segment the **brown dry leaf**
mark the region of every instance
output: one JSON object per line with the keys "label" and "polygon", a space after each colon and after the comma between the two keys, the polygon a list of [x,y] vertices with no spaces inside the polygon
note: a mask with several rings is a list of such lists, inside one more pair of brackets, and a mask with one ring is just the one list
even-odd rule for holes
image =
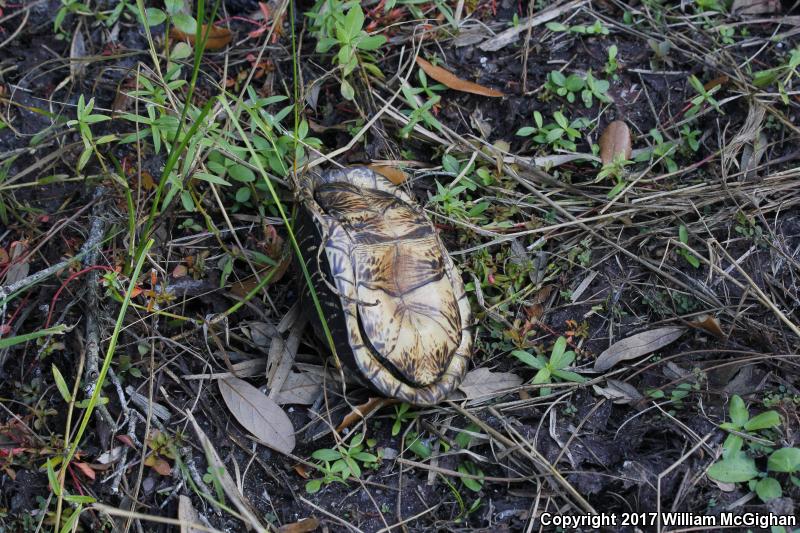
{"label": "brown dry leaf", "polygon": [[406,181],[408,177],[406,173],[399,169],[393,167],[382,165],[371,164],[367,166],[377,173],[383,176],[395,185],[399,185]]}
{"label": "brown dry leaf", "polygon": [[607,387],[603,388],[596,385],[593,388],[596,393],[610,400],[616,404],[632,404],[641,400],[643,397],[634,386],[622,381],[611,379],[607,379]]}
{"label": "brown dry leaf", "polygon": [[469,398],[485,397],[520,386],[523,382],[522,378],[513,373],[503,372],[492,372],[488,368],[482,367],[469,371],[458,388]]}
{"label": "brown dry leaf", "polygon": [[392,405],[400,402],[398,400],[379,397],[370,398],[364,403],[355,407],[352,411],[345,416],[342,421],[336,429],[338,433],[354,424],[371,413],[385,406]]}
{"label": "brown dry leaf", "polygon": [[145,458],[144,462],[145,466],[149,466],[150,467],[161,476],[169,476],[171,473],[171,468],[168,462],[164,459],[155,455],[156,454],[151,454]]}
{"label": "brown dry leaf", "polygon": [[718,338],[724,338],[725,336],[724,332],[722,331],[720,323],[718,319],[708,314],[703,314],[695,321],[689,322],[689,325],[693,327],[705,330]]}
{"label": "brown dry leaf", "polygon": [[725,75],[717,77],[704,84],[704,88],[706,91],[710,91],[717,86],[721,86],[725,84],[729,81],[729,77]]}
{"label": "brown dry leaf", "polygon": [[275,450],[285,454],[291,453],[295,446],[295,438],[293,425],[286,414],[276,403],[247,382],[237,378],[219,380],[219,389],[228,408],[241,425],[266,445]]}
{"label": "brown dry leaf", "polygon": [[504,94],[496,90],[485,87],[476,83],[464,80],[443,68],[433,65],[429,62],[421,57],[417,57],[416,62],[428,76],[454,90],[490,97],[503,97]]}
{"label": "brown dry leaf", "polygon": [[[231,42],[232,38],[232,34],[229,29],[216,26],[211,26],[209,35],[206,44],[206,50],[218,50],[223,48]],[[175,27],[170,29],[170,35],[174,40],[186,41],[194,45],[196,37],[194,34],[187,34]],[[204,35],[208,31],[209,25],[205,23],[202,27],[202,31]]]}
{"label": "brown dry leaf", "polygon": [[278,533],[307,533],[315,531],[319,526],[319,520],[314,517],[308,517],[310,518],[305,518],[293,523],[283,525],[278,529]]}
{"label": "brown dry leaf", "polygon": [[273,397],[274,401],[280,405],[290,404],[307,405],[311,405],[315,400],[321,391],[323,378],[318,375],[302,372],[290,372],[283,383],[280,391]]}
{"label": "brown dry leaf", "polygon": [[179,495],[178,518],[181,522],[180,533],[199,533],[201,530],[191,527],[194,524],[200,524],[198,513],[194,508],[189,497],[184,495]]}
{"label": "brown dry leaf", "polygon": [[74,80],[75,79],[82,77],[86,70],[87,63],[85,61],[87,54],[84,38],[80,22],[74,33],[70,49],[70,73]]}
{"label": "brown dry leaf", "polygon": [[632,146],[630,130],[625,122],[617,120],[610,123],[604,131],[599,141],[601,162],[605,165],[611,163],[619,154],[623,155],[626,160],[631,158]]}
{"label": "brown dry leaf", "polygon": [[639,333],[615,343],[599,355],[594,365],[594,370],[602,372],[609,369],[622,361],[633,359],[653,352],[677,340],[687,329],[681,326],[669,326],[646,331]]}

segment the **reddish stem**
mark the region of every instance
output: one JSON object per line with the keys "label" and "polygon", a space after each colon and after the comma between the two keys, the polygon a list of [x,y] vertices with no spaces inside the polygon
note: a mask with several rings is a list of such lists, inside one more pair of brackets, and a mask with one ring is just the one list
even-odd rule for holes
{"label": "reddish stem", "polygon": [[44,328],[49,327],[55,305],[61,293],[72,280],[85,273],[90,271],[97,270],[113,271],[113,269],[107,266],[99,265],[93,265],[95,266],[88,267],[71,275],[65,280],[57,291],[52,299],[46,322]]}

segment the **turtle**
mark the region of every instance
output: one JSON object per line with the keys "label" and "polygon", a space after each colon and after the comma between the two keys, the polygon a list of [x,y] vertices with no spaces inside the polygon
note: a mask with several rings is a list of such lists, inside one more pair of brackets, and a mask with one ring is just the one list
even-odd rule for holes
{"label": "turtle", "polygon": [[[446,398],[463,381],[472,353],[471,310],[460,274],[446,250],[432,222],[408,193],[368,167],[359,166],[308,172],[299,179],[300,205],[296,226],[300,250],[331,334],[338,359],[369,387],[386,397],[421,406],[436,404]],[[300,298],[302,306],[309,314],[317,336],[324,341],[326,337],[306,283],[303,278]]]}

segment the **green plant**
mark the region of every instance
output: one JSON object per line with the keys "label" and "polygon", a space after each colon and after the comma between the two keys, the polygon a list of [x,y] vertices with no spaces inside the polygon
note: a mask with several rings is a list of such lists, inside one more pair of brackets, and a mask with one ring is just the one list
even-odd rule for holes
{"label": "green plant", "polygon": [[563,149],[571,151],[575,151],[577,147],[574,141],[580,138],[580,130],[586,127],[587,123],[586,119],[581,117],[569,122],[567,118],[559,111],[554,112],[553,117],[555,122],[545,125],[541,113],[534,111],[534,120],[536,126],[521,127],[516,133],[517,136],[533,136],[533,140],[539,144],[545,145],[549,145],[554,149]]}
{"label": "green plant", "polygon": [[77,166],[77,170],[80,171],[85,167],[93,153],[97,154],[102,162],[102,157],[97,149],[98,145],[106,144],[116,139],[116,135],[105,135],[95,140],[90,127],[93,124],[108,120],[112,117],[100,114],[92,114],[94,106],[94,98],[90,99],[87,105],[83,95],[80,95],[78,100],[76,118],[67,122],[67,126],[77,128],[84,146],[84,148],[78,160]]}
{"label": "green plant", "polygon": [[607,61],[605,65],[604,70],[607,75],[612,75],[616,76],[616,73],[619,67],[617,59],[618,53],[618,49],[616,45],[611,45],[607,51]]}
{"label": "green plant", "polygon": [[435,94],[429,98],[422,104],[418,103],[416,96],[416,89],[407,85],[403,85],[402,90],[406,100],[412,108],[403,110],[402,113],[408,117],[408,121],[400,130],[399,135],[401,139],[407,139],[415,126],[421,122],[428,126],[441,131],[442,127],[441,123],[436,119],[432,113],[432,109],[438,104],[441,99],[441,95]]}
{"label": "green plant", "polygon": [[608,199],[613,198],[619,194],[627,185],[625,167],[633,163],[633,162],[625,158],[625,154],[617,153],[611,162],[603,165],[597,176],[596,181],[601,181],[608,178],[612,178],[615,182],[614,186],[607,194]]}
{"label": "green plant", "polygon": [[54,31],[57,35],[58,38],[66,38],[67,34],[62,27],[64,21],[67,15],[72,14],[86,16],[90,16],[94,15],[93,11],[84,3],[77,0],[61,0],[61,6],[57,11],[54,20]]}
{"label": "green plant", "polygon": [[[736,395],[731,398],[729,409],[730,422],[720,423],[720,428],[730,433],[722,445],[722,459],[714,463],[707,471],[709,477],[719,482],[736,483],[747,482],[750,490],[756,493],[763,502],[782,496],[783,491],[779,478],[782,474],[786,474],[793,485],[800,487],[800,479],[797,475],[800,470],[800,448],[786,447],[775,450],[764,443],[771,443],[763,437],[764,433],[777,428],[781,425],[781,419],[777,411],[766,411],[751,418],[749,411],[740,396]],[[766,472],[762,472],[757,466],[755,458],[750,455],[767,455]],[[743,450],[746,443],[749,449]]]}
{"label": "green plant", "polygon": [[586,108],[592,107],[594,98],[601,102],[608,103],[612,102],[612,100],[607,94],[610,85],[608,81],[604,80],[600,80],[593,77],[591,70],[589,70],[586,75],[585,81],[586,85],[585,89],[581,91],[581,96],[584,102]]}
{"label": "green plant", "polygon": [[721,114],[724,114],[719,106],[719,102],[712,96],[720,89],[721,84],[715,84],[711,89],[706,89],[703,84],[696,76],[692,75],[689,79],[690,84],[699,95],[691,99],[692,106],[686,113],[687,117],[691,117],[698,113],[704,104],[710,105]]}
{"label": "green plant", "polygon": [[391,433],[393,437],[397,436],[400,432],[404,423],[408,421],[416,418],[417,414],[416,412],[409,412],[410,404],[402,403],[400,405],[396,405],[395,407],[394,424],[393,422]]}
{"label": "green plant", "polygon": [[377,466],[380,458],[374,454],[364,451],[364,445],[365,433],[360,433],[352,438],[350,444],[337,446],[335,449],[323,448],[312,453],[312,458],[317,461],[316,468],[323,474],[322,478],[307,481],[305,489],[309,493],[316,493],[324,486],[334,482],[345,483],[351,477],[361,477],[362,471],[360,466],[371,467]]}
{"label": "green plant", "polygon": [[562,32],[568,32],[585,35],[600,35],[605,36],[610,33],[609,29],[598,19],[591,25],[576,25],[568,26],[558,22],[550,22],[545,25],[550,30],[557,33]]}
{"label": "green plant", "polygon": [[688,147],[693,152],[697,152],[700,147],[699,137],[702,135],[702,131],[693,129],[687,124],[685,124],[680,131],[682,142],[682,152],[686,152],[685,147]]}
{"label": "green plant", "polygon": [[[559,381],[582,383],[587,380],[578,373],[566,370],[574,361],[576,357],[574,351],[566,351],[567,342],[565,337],[559,337],[554,345],[549,360],[541,355],[534,356],[527,352],[519,350],[514,350],[511,354],[527,365],[538,370],[532,381],[533,385],[543,385]],[[544,396],[550,394],[551,389],[543,386],[540,390],[540,395]]]}
{"label": "green plant", "polygon": [[753,83],[757,88],[765,88],[777,82],[778,90],[784,104],[789,106],[789,96],[786,89],[789,85],[793,78],[798,76],[798,69],[800,66],[800,45],[791,51],[788,61],[784,64],[773,68],[754,72]]}
{"label": "green plant", "polygon": [[321,34],[315,50],[320,53],[325,53],[335,45],[340,46],[334,60],[341,67],[343,78],[341,86],[341,94],[346,99],[351,101],[354,97],[354,90],[351,84],[346,79],[359,64],[359,52],[366,52],[375,51],[386,42],[386,37],[379,35],[369,35],[363,28],[365,17],[360,4],[356,2],[342,18],[341,12],[334,9],[330,12],[333,18],[333,32],[328,28]]}
{"label": "green plant", "polygon": [[565,97],[569,103],[573,103],[577,95],[585,88],[585,82],[583,78],[577,74],[573,74],[566,76],[558,70],[549,72],[545,85],[545,89],[559,96]]}
{"label": "green plant", "polygon": [[[678,255],[684,258],[684,260],[696,269],[700,267],[700,260],[690,252],[684,248],[679,247],[677,250]],[[679,236],[679,240],[683,245],[688,245],[689,239],[688,230],[685,225],[681,224],[678,232]]]}
{"label": "green plant", "polygon": [[[558,70],[549,72],[545,85],[545,88],[547,92],[566,98],[569,103],[573,103],[579,93],[587,109],[592,106],[594,98],[607,103],[613,101],[606,95],[610,85],[608,81],[595,79],[590,69],[583,77],[577,74],[573,74],[566,76]],[[546,99],[548,93],[544,93]]]}
{"label": "green plant", "polygon": [[650,151],[645,151],[635,158],[636,161],[646,161],[652,157],[656,159],[669,173],[673,173],[678,170],[678,166],[676,162],[673,158],[674,152],[679,148],[679,143],[675,141],[665,141],[661,132],[656,129],[651,129],[649,133],[654,142]]}
{"label": "green plant", "polygon": [[440,210],[446,215],[453,218],[465,219],[469,217],[465,201],[458,197],[468,189],[467,185],[458,185],[451,187],[443,185],[437,179],[436,183],[437,187],[437,194],[431,197],[430,201],[438,205]]}

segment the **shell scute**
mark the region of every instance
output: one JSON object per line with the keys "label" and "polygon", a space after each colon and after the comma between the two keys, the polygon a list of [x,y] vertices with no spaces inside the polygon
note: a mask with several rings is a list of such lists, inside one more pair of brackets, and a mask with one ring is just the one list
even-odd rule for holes
{"label": "shell scute", "polygon": [[440,401],[456,388],[465,374],[472,347],[470,328],[471,314],[459,273],[444,248],[431,222],[406,193],[367,168],[349,168],[304,177],[304,185],[307,189],[306,207],[312,216],[325,244],[322,256],[338,294],[323,288],[326,297],[335,300],[342,312],[332,319],[343,327],[336,328],[337,353],[342,349],[345,363],[354,365],[370,384],[385,395],[413,403],[426,405]]}

